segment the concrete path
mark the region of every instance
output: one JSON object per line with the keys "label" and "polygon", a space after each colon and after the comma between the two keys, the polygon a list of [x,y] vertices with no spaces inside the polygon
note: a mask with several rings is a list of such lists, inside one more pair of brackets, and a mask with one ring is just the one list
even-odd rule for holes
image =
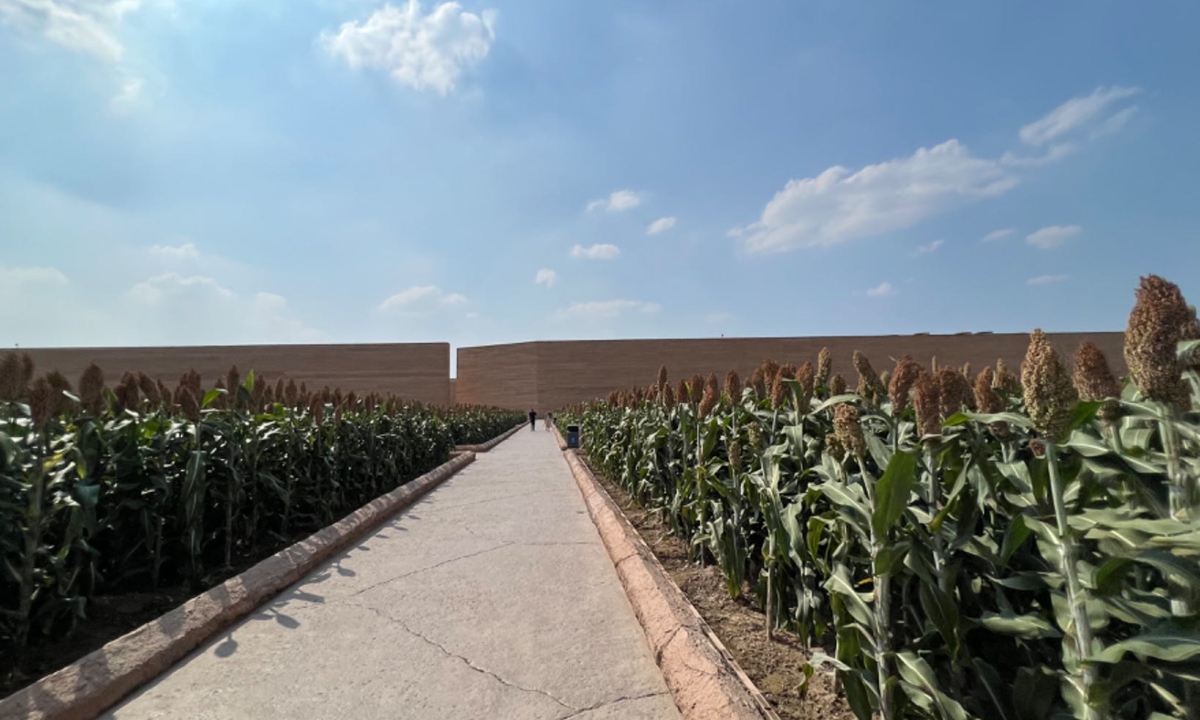
{"label": "concrete path", "polygon": [[313,573],[220,637],[212,641],[104,717],[118,719],[354,718],[488,719],[655,719],[680,717],[554,439],[539,423],[537,431],[521,430],[351,550]]}

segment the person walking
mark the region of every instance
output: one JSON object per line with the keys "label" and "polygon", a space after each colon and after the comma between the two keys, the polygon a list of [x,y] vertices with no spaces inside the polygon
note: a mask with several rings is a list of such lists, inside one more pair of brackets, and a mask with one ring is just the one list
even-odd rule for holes
{"label": "person walking", "polygon": [[530,423],[531,430],[535,430],[536,426],[536,420],[537,414],[536,410],[531,410],[528,415]]}
{"label": "person walking", "polygon": [[553,417],[552,413],[548,412],[544,421],[544,427],[546,431],[550,430],[552,425]]}

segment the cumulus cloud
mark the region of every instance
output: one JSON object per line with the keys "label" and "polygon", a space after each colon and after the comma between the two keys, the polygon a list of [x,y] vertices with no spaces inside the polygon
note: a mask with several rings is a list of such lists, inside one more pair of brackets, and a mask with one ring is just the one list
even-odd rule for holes
{"label": "cumulus cloud", "polygon": [[1060,105],[1043,117],[1021,128],[1019,132],[1020,139],[1029,145],[1040,146],[1067,136],[1080,129],[1112,122],[1112,118],[1124,113],[1123,118],[1115,121],[1116,126],[1113,131],[1123,125],[1136,106],[1130,106],[1110,117],[1109,112],[1113,105],[1140,92],[1138,87],[1097,87],[1090,95],[1073,98]]}
{"label": "cumulus cloud", "polygon": [[1051,284],[1061,282],[1068,279],[1068,275],[1064,274],[1057,274],[1055,275],[1044,275],[1031,278],[1027,281],[1027,284],[1033,286]]}
{"label": "cumulus cloud", "polygon": [[7,24],[23,32],[39,33],[49,40],[72,51],[83,53],[109,63],[115,63],[124,56],[124,47],[116,36],[115,29],[124,14],[140,8],[141,0],[0,0],[0,18]]}
{"label": "cumulus cloud", "polygon": [[418,0],[411,0],[400,9],[387,3],[362,22],[346,22],[336,31],[323,31],[319,41],[330,55],[343,59],[352,69],[370,69],[388,72],[396,82],[421,90],[431,89],[443,95],[453,91],[464,70],[483,60],[488,54],[495,38],[496,11],[487,9],[478,15],[467,11],[457,2],[446,2],[438,5],[427,14],[423,14]]}
{"label": "cumulus cloud", "polygon": [[165,245],[154,245],[149,247],[148,250],[151,255],[157,258],[174,262],[200,259],[200,253],[197,247],[192,243],[188,242],[177,246]]}
{"label": "cumulus cloud", "polygon": [[66,286],[70,281],[61,271],[51,267],[9,267],[0,266],[0,286],[9,294],[17,296],[22,288],[33,285],[54,286]]}
{"label": "cumulus cloud", "polygon": [[607,260],[616,258],[621,253],[617,246],[610,244],[595,244],[586,248],[581,245],[577,244],[571,250],[571,256],[578,258]]}
{"label": "cumulus cloud", "polygon": [[1063,143],[1050,146],[1042,156],[1018,156],[1008,151],[1000,158],[1000,163],[1007,166],[1020,167],[1038,167],[1050,164],[1064,158],[1075,151],[1075,146],[1069,143]]}
{"label": "cumulus cloud", "polygon": [[647,234],[652,235],[658,234],[664,232],[673,228],[676,223],[676,217],[665,217],[656,220],[647,228]]}
{"label": "cumulus cloud", "polygon": [[144,104],[145,100],[143,92],[145,82],[139,78],[130,78],[125,81],[116,95],[110,99],[109,104],[111,110],[120,115],[128,115]]}
{"label": "cumulus cloud", "polygon": [[882,298],[896,295],[899,292],[894,288],[890,282],[882,282],[880,285],[866,290],[867,297],[874,298]]}
{"label": "cumulus cloud", "polygon": [[1070,225],[1068,226],[1052,226],[1044,227],[1032,233],[1025,238],[1027,243],[1041,249],[1050,249],[1058,247],[1065,243],[1068,239],[1077,235],[1083,230],[1079,225]]}
{"label": "cumulus cloud", "polygon": [[155,276],[133,286],[126,295],[137,320],[138,328],[125,328],[125,338],[130,340],[160,342],[167,338],[172,341],[193,344],[263,343],[278,342],[317,342],[326,339],[325,334],[307,326],[293,315],[285,298],[274,293],[260,292],[244,295],[224,287],[214,278],[202,276],[186,276],[171,272]]}
{"label": "cumulus cloud", "polygon": [[972,156],[966,146],[954,139],[931,148],[920,148],[912,155],[865,167],[857,171],[838,166],[827,169],[818,176],[789,181],[766,206],[758,222],[731,231],[750,252],[778,252],[802,248],[825,247],[908,228],[926,219],[979,199],[1001,195],[1015,186],[1019,181],[998,162]]}
{"label": "cumulus cloud", "polygon": [[918,255],[927,254],[935,251],[944,244],[944,240],[939,239],[923,245],[918,246],[914,252]]}
{"label": "cumulus cloud", "polygon": [[466,304],[467,298],[459,293],[445,293],[438,286],[415,286],[393,295],[384,300],[379,307],[384,311],[394,311],[407,314],[428,314],[443,309]]}
{"label": "cumulus cloud", "polygon": [[631,190],[618,190],[611,193],[608,197],[591,201],[587,206],[587,211],[606,210],[612,212],[621,212],[639,206],[643,199],[635,192]]}
{"label": "cumulus cloud", "polygon": [[548,288],[553,287],[557,281],[557,274],[554,270],[544,268],[537,271],[535,279],[535,284],[546,286]]}
{"label": "cumulus cloud", "polygon": [[614,319],[628,313],[652,314],[661,311],[661,306],[656,303],[620,299],[616,300],[575,303],[566,308],[560,309],[556,312],[556,318],[590,321]]}
{"label": "cumulus cloud", "polygon": [[1014,232],[1014,228],[1005,228],[999,229],[990,232],[982,238],[982,242],[991,242],[1002,239],[1010,235]]}

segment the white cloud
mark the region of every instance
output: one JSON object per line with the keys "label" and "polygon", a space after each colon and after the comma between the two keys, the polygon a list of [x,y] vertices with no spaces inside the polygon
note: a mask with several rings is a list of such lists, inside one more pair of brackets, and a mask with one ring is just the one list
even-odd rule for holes
{"label": "white cloud", "polygon": [[758,222],[730,232],[740,237],[749,252],[779,252],[800,248],[825,247],[908,228],[926,219],[979,199],[1001,195],[1019,182],[999,162],[971,156],[967,148],[956,140],[950,140],[932,148],[920,148],[913,155],[867,166],[855,172],[840,166],[831,167],[815,177],[792,180],[767,204]]}
{"label": "white cloud", "polygon": [[18,267],[8,268],[0,265],[0,287],[15,297],[20,295],[20,290],[29,285],[62,286],[69,284],[69,280],[63,273],[55,268],[47,267]]}
{"label": "white cloud", "polygon": [[658,234],[664,232],[673,228],[676,223],[676,217],[665,217],[654,221],[648,228],[647,234],[652,235]]}
{"label": "white cloud", "polygon": [[141,0],[0,0],[0,19],[21,31],[39,33],[51,41],[70,50],[90,55],[106,62],[115,63],[124,56],[124,47],[115,35],[115,27],[125,13],[136,10],[141,4]]}
{"label": "white cloud", "polygon": [[143,80],[139,78],[130,78],[123,83],[119,92],[109,100],[110,109],[120,115],[128,115],[145,103],[143,94],[144,84]]}
{"label": "white cloud", "polygon": [[191,344],[263,343],[278,342],[315,342],[327,339],[324,333],[308,327],[293,316],[284,297],[273,293],[259,292],[245,296],[223,286],[214,278],[202,276],[183,276],[177,273],[165,273],[134,285],[127,294],[131,312],[137,319],[137,327],[123,329],[123,340],[162,342],[166,340]]}
{"label": "white cloud", "polygon": [[1075,151],[1075,147],[1067,142],[1050,146],[1042,156],[1034,157],[1026,157],[1018,156],[1008,151],[1000,158],[1000,163],[1007,166],[1022,167],[1040,167],[1060,160]]}
{"label": "white cloud", "polygon": [[535,284],[544,285],[548,288],[553,287],[557,281],[557,274],[554,270],[545,268],[538,270],[535,280]]}
{"label": "white cloud", "polygon": [[661,311],[661,306],[657,303],[628,300],[611,300],[577,303],[556,312],[556,318],[590,321],[614,319],[626,313],[635,312],[646,314],[652,314]]}
{"label": "white cloud", "polygon": [[1068,275],[1064,274],[1058,274],[1056,275],[1044,275],[1031,278],[1027,281],[1027,284],[1033,286],[1051,284],[1061,282],[1068,279]]}
{"label": "white cloud", "polygon": [[610,244],[595,244],[586,248],[581,245],[577,244],[571,249],[570,256],[579,258],[609,260],[615,258],[619,255],[620,251],[617,246]]}
{"label": "white cloud", "polygon": [[1010,235],[1014,232],[1014,228],[1005,228],[1003,229],[998,229],[990,232],[982,238],[982,242],[991,242],[1002,239]]}
{"label": "white cloud", "polygon": [[1052,249],[1060,246],[1072,237],[1079,234],[1083,229],[1077,225],[1067,226],[1050,226],[1039,229],[1026,237],[1026,243],[1042,249]]}
{"label": "white cloud", "polygon": [[1138,106],[1134,105],[1125,108],[1117,112],[1095,127],[1089,135],[1089,139],[1095,139],[1116,133],[1127,123],[1138,110]]}
{"label": "white cloud", "polygon": [[896,295],[899,292],[892,286],[890,282],[882,282],[881,284],[873,288],[866,290],[867,297],[874,298],[882,298]]}
{"label": "white cloud", "polygon": [[497,12],[487,9],[478,15],[464,10],[458,2],[446,2],[436,6],[428,15],[423,14],[418,0],[411,0],[401,8],[386,4],[361,23],[347,22],[341,25],[337,32],[323,31],[319,41],[332,56],[343,58],[352,69],[365,68],[386,71],[398,82],[419,90],[430,89],[444,95],[454,90],[463,71],[486,57],[495,38],[494,27]]}
{"label": "white cloud", "polygon": [[458,293],[444,293],[438,286],[414,286],[387,298],[379,307],[384,311],[397,311],[409,314],[427,314],[442,309],[465,304],[468,298]]}
{"label": "white cloud", "polygon": [[[1073,98],[1062,104],[1040,119],[1021,128],[1018,135],[1022,141],[1033,146],[1039,146],[1069,134],[1080,128],[1091,125],[1101,119],[1113,103],[1141,92],[1138,87],[1099,87],[1089,95]],[[1124,119],[1117,121],[1117,128],[1129,118],[1127,114]]]}
{"label": "white cloud", "polygon": [[915,253],[918,255],[926,254],[934,252],[944,244],[944,240],[939,239],[917,247]]}
{"label": "white cloud", "polygon": [[188,242],[178,246],[162,245],[154,245],[147,248],[151,255],[165,260],[178,262],[179,261],[195,260],[200,258],[200,253],[193,243]]}
{"label": "white cloud", "polygon": [[601,199],[594,200],[588,203],[586,211],[591,212],[600,209],[607,210],[611,212],[621,212],[639,206],[642,201],[641,197],[635,192],[631,190],[619,190],[611,193],[609,197]]}

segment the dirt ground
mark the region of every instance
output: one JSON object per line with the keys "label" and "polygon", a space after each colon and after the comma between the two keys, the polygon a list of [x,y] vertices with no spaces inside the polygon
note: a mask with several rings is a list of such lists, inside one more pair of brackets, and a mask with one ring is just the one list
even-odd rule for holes
{"label": "dirt ground", "polygon": [[854,716],[842,694],[834,691],[832,675],[819,670],[812,677],[804,694],[801,690],[804,677],[803,667],[809,661],[797,637],[789,632],[777,630],[772,641],[767,640],[764,615],[744,595],[739,599],[730,598],[719,569],[713,566],[701,568],[687,562],[686,545],[678,538],[669,535],[666,527],[655,515],[634,505],[626,493],[605,479],[597,476],[600,483],[622,510],[671,576],[783,720],[853,720]]}

